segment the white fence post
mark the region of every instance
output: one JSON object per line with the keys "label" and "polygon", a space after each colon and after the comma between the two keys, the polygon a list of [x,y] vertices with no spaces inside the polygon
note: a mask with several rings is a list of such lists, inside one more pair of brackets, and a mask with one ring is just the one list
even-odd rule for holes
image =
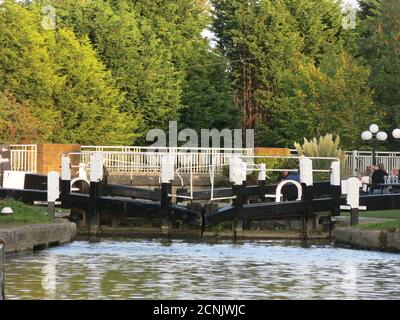
{"label": "white fence post", "polygon": [[357,150],[353,150],[352,157],[351,166],[352,164],[352,172],[353,176],[357,175],[358,159],[358,154]]}
{"label": "white fence post", "polygon": [[305,183],[308,187],[313,185],[313,163],[311,159],[307,157],[300,157],[299,162],[299,166],[300,172],[299,170],[300,181],[301,183]]}

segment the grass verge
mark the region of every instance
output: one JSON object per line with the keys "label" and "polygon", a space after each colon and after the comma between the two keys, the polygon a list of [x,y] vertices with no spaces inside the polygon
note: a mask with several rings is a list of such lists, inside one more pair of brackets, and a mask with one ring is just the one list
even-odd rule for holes
{"label": "grass verge", "polygon": [[8,199],[0,200],[0,211],[5,207],[11,207],[14,213],[9,216],[4,216],[0,215],[0,224],[32,224],[49,223],[53,220],[48,216],[45,208],[38,207],[34,206],[25,205],[25,204],[19,201]]}

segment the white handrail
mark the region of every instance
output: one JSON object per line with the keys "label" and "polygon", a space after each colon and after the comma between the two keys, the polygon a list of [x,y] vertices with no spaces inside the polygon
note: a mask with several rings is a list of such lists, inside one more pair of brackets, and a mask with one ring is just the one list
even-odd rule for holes
{"label": "white handrail", "polygon": [[10,145],[10,160],[11,170],[16,171],[22,171],[32,173],[37,173],[37,145],[29,144],[24,145]]}
{"label": "white handrail", "polygon": [[293,184],[296,186],[298,193],[297,199],[298,201],[301,200],[302,196],[302,187],[300,183],[294,180],[283,180],[285,181],[281,181],[277,187],[275,197],[275,201],[277,202],[281,202],[282,195],[281,191],[284,185],[289,184]]}
{"label": "white handrail", "polygon": [[202,147],[155,147],[143,146],[145,147],[139,146],[81,146],[81,150],[83,151],[87,149],[89,149],[86,151],[105,151],[106,149],[129,150],[137,151],[138,150],[168,150],[165,152],[170,152],[170,151],[174,152],[177,150],[204,150],[209,151],[211,150],[215,152],[231,150],[237,151],[241,151],[246,150],[250,152],[253,152],[253,148],[228,148],[220,147],[216,148]]}
{"label": "white handrail", "polygon": [[[161,169],[161,156],[168,152],[157,152],[138,150],[132,151],[133,147],[129,150],[123,150],[119,151],[115,149],[122,147],[109,147],[115,150],[105,150],[105,147],[98,147],[97,150],[87,150],[88,146],[87,148],[79,153],[70,153],[70,155],[80,155],[80,161],[84,163],[89,163],[91,154],[99,152],[103,154],[105,164],[110,174],[117,174],[150,173],[159,173]],[[179,150],[188,150],[188,148],[165,148],[162,150],[167,150],[175,156],[175,169],[180,169],[179,172],[186,174],[209,174],[209,164],[212,163],[215,165],[216,172],[221,173],[223,165],[228,163],[230,157],[234,154],[242,156],[252,154],[252,149],[248,148],[240,149],[236,148],[198,148],[202,152],[179,152]],[[143,149],[151,150],[155,148],[145,147]],[[226,152],[226,150],[234,151],[236,152]]]}
{"label": "white handrail", "polygon": [[[106,153],[106,158],[105,163],[109,167],[110,173],[115,174],[154,173],[158,173],[160,165],[159,155],[164,152],[168,153],[172,153],[176,155],[176,168],[187,168],[181,169],[181,173],[188,174],[190,169],[186,164],[190,161],[193,174],[208,174],[212,157],[216,155],[215,164],[215,169],[216,173],[220,173],[223,167],[227,162],[230,156],[239,154],[241,157],[256,158],[278,158],[275,156],[254,156],[254,148],[209,148],[199,147],[195,148],[181,147],[162,147],[118,146],[82,146],[80,156],[83,163],[88,164],[90,155],[94,152],[102,152]],[[10,159],[11,169],[15,171],[22,171],[36,173],[38,168],[37,157],[37,145],[33,144],[12,144],[10,147]],[[344,168],[346,173],[352,175],[359,175],[365,170],[367,166],[372,165],[372,151],[345,151],[346,157]],[[383,163],[389,173],[395,168],[400,168],[400,151],[376,151],[376,163]],[[281,159],[296,159],[298,155],[295,149],[290,150],[290,156],[280,156]],[[156,150],[160,152],[151,152]],[[314,157],[317,159],[322,157]]]}

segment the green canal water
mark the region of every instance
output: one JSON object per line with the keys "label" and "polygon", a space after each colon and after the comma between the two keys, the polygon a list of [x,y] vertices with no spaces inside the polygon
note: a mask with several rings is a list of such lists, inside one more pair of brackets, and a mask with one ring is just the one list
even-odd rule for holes
{"label": "green canal water", "polygon": [[103,241],[99,243],[77,242],[30,254],[8,257],[6,265],[6,291],[7,299],[338,299],[400,299],[400,254],[395,254],[337,248],[331,245],[306,244],[298,241],[261,241],[236,244],[229,242],[214,243],[152,240],[139,240],[135,241]]}

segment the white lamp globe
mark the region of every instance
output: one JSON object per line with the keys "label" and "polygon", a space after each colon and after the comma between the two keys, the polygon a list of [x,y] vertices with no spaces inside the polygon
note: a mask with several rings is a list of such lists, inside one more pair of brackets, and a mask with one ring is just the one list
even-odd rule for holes
{"label": "white lamp globe", "polygon": [[373,124],[369,127],[369,131],[373,133],[374,134],[378,133],[379,129],[379,126],[375,124]]}
{"label": "white lamp globe", "polygon": [[370,141],[372,139],[373,135],[370,131],[364,131],[361,135],[361,139],[364,141]]}
{"label": "white lamp globe", "polygon": [[400,139],[400,129],[395,129],[392,134],[395,139]]}
{"label": "white lamp globe", "polygon": [[388,137],[387,133],[383,132],[378,132],[376,137],[378,141],[383,142],[387,140],[388,138]]}

